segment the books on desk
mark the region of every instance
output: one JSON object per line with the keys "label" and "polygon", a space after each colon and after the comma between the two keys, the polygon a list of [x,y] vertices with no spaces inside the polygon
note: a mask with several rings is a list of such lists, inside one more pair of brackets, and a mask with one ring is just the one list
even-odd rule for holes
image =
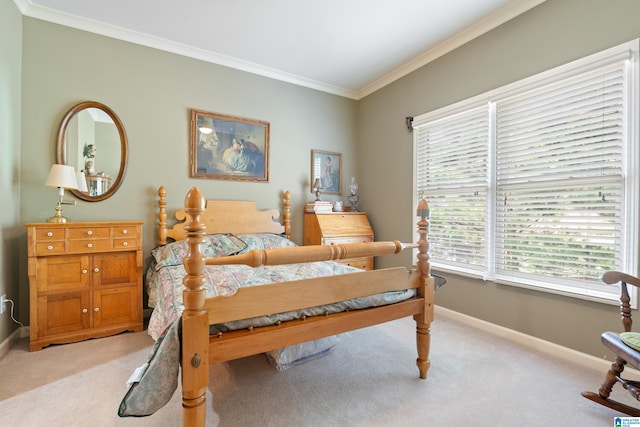
{"label": "books on desk", "polygon": [[314,201],[306,204],[305,207],[305,212],[318,213],[327,213],[333,211],[333,207],[331,202],[327,201]]}

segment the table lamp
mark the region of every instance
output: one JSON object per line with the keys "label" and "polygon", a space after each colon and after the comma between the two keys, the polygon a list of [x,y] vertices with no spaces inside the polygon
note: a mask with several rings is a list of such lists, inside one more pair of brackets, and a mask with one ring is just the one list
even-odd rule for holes
{"label": "table lamp", "polygon": [[323,187],[320,178],[316,178],[313,185],[313,189],[315,193],[316,197],[315,201],[320,201],[320,191]]}
{"label": "table lamp", "polygon": [[64,200],[64,189],[78,189],[74,167],[60,164],[53,164],[52,166],[45,184],[46,187],[59,188],[59,194],[58,192],[59,199],[56,208],[55,207],[56,214],[47,220],[47,222],[56,223],[67,223],[67,218],[62,215],[62,204],[76,205],[75,200],[69,201]]}

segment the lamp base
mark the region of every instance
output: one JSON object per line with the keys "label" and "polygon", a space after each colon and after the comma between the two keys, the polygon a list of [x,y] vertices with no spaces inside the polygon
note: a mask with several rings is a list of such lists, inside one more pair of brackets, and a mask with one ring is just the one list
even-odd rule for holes
{"label": "lamp base", "polygon": [[54,216],[47,219],[48,224],[49,223],[67,223],[68,221],[66,217],[62,216]]}
{"label": "lamp base", "polygon": [[48,224],[49,223],[67,223],[68,219],[62,215],[62,207],[60,203],[59,202],[55,209],[56,212],[54,216],[47,219]]}
{"label": "lamp base", "polygon": [[356,194],[352,194],[346,198],[348,199],[348,200],[351,206],[350,207],[350,211],[352,212],[356,212],[358,211],[358,207],[357,205],[359,200],[359,196]]}

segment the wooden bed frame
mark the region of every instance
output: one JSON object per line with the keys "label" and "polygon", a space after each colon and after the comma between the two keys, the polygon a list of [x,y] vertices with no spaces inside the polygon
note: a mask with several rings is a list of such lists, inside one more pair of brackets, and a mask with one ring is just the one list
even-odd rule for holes
{"label": "wooden bed frame", "polygon": [[[185,199],[185,207],[174,214],[180,222],[171,228],[167,227],[166,190],[161,186],[158,191],[159,198],[158,231],[159,244],[166,244],[168,238],[188,241],[189,253],[183,260],[187,274],[183,281],[186,288],[183,295],[184,309],[182,316],[182,382],[183,426],[204,427],[206,417],[206,392],[209,376],[208,365],[248,356],[413,315],[416,325],[419,378],[425,379],[429,368],[430,326],[434,316],[434,280],[431,276],[428,252],[428,204],[422,200],[417,211],[419,241],[415,244],[404,244],[397,241],[299,247],[258,251],[254,250],[242,255],[205,259],[200,246],[205,234],[220,233],[246,234],[251,233],[290,233],[290,192],[285,192],[283,226],[274,220],[280,216],[277,210],[257,211],[255,202],[206,200],[198,188],[191,188]],[[240,263],[252,266],[286,264],[388,254],[418,247],[417,266],[411,269],[400,267],[244,288],[231,297],[205,298],[203,269],[206,264]],[[209,325],[326,304],[382,292],[415,288],[418,294],[410,299],[389,305],[283,322],[277,325],[209,335]]]}

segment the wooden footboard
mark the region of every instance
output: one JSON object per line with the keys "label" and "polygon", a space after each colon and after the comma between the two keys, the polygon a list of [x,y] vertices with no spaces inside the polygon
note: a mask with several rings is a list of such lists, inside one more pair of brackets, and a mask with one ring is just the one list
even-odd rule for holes
{"label": "wooden footboard", "polygon": [[[433,319],[434,281],[430,274],[427,234],[428,228],[428,206],[423,200],[418,209],[418,243],[382,242],[325,246],[315,246],[251,251],[245,255],[205,259],[200,247],[207,229],[201,220],[207,202],[196,187],[189,191],[185,200],[185,210],[188,222],[184,224],[189,253],[184,259],[185,275],[184,308],[182,316],[182,370],[183,426],[205,426],[206,402],[205,396],[209,375],[208,365],[260,353],[277,348],[349,331],[412,315],[416,322],[418,356],[417,361],[420,377],[425,379],[429,365],[430,324]],[[395,268],[244,288],[231,297],[205,298],[203,270],[206,264],[241,263],[254,266],[341,259],[356,256],[373,256],[398,252],[417,247],[419,252],[416,269]],[[392,290],[402,290],[416,288],[416,296],[404,301],[384,306],[295,320],[276,325],[209,336],[208,325],[326,304]]]}

